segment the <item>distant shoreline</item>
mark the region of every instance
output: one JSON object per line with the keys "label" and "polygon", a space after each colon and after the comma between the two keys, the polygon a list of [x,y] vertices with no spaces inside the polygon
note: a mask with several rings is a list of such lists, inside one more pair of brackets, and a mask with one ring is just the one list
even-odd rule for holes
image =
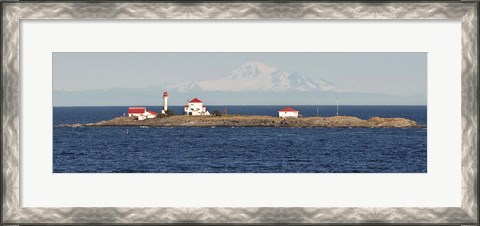
{"label": "distant shoreline", "polygon": [[93,123],[79,124],[63,124],[59,127],[116,127],[120,126],[125,127],[138,127],[142,126],[153,127],[296,127],[300,128],[317,127],[346,128],[352,127],[363,128],[425,128],[425,126],[419,125],[413,120],[402,118],[390,118],[372,117],[366,120],[351,116],[315,117],[287,118],[281,118],[270,116],[240,115],[212,116],[196,116],[177,115],[144,120],[140,121],[132,117],[118,117],[110,120]]}
{"label": "distant shoreline", "polygon": [[[120,107],[139,106],[158,107],[162,109],[163,105],[154,105],[144,104],[142,105],[110,105],[112,106],[107,105],[103,105],[81,106],[53,106],[53,108],[57,108],[82,107]],[[347,105],[340,105],[340,107],[352,107],[350,106],[366,107],[370,106],[375,107],[379,107],[384,106],[388,107],[390,106],[407,107],[411,106],[412,107],[427,107],[427,105],[416,104],[408,105],[394,105],[396,104],[390,105],[371,104],[359,105],[351,105],[345,104]],[[226,105],[216,104],[214,105],[209,105],[210,108],[221,107],[230,106],[234,107],[239,106],[285,106],[285,104],[271,105],[256,104],[248,105]],[[336,107],[336,105],[334,104],[328,104],[330,105],[287,105],[290,106],[307,106],[314,107],[316,108],[318,106],[321,110],[322,108],[323,107]],[[169,107],[182,107],[185,105],[169,105]]]}

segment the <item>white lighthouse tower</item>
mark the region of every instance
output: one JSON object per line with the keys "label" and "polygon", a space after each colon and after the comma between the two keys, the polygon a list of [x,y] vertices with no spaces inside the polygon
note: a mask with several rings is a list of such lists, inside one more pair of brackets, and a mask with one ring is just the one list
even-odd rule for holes
{"label": "white lighthouse tower", "polygon": [[168,109],[168,93],[166,90],[163,94],[163,107],[162,114],[166,114],[166,112]]}

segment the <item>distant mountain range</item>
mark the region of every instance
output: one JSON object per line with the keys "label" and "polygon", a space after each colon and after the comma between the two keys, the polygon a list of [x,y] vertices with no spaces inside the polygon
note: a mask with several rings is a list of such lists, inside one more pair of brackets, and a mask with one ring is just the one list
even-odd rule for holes
{"label": "distant mountain range", "polygon": [[426,105],[427,95],[397,96],[384,94],[341,92],[337,92],[337,87],[333,83],[320,79],[316,79],[297,73],[289,73],[259,62],[248,62],[227,74],[211,80],[193,81],[182,84],[165,83],[143,88],[114,88],[76,91],[60,90],[53,92],[53,106],[113,106],[136,105],[162,105],[162,94],[166,89],[170,94],[169,101],[170,105],[184,105],[188,100],[198,97],[208,105],[316,105],[318,99],[322,105],[334,105],[338,97],[340,104],[349,105]]}

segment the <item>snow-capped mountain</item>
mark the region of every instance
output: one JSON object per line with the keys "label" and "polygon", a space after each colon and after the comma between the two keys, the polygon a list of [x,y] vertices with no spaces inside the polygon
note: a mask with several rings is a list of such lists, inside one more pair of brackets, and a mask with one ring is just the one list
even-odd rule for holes
{"label": "snow-capped mountain", "polygon": [[322,91],[332,91],[336,89],[335,85],[326,81],[319,79],[313,79],[307,76],[301,75],[297,73],[288,73],[260,62],[248,62],[229,73],[216,79],[200,81],[198,82],[191,82],[184,84],[169,87],[175,90],[185,92],[193,89],[205,91],[229,91],[234,92],[257,91],[272,91],[276,92],[287,91],[313,91],[317,90]]}
{"label": "snow-capped mountain", "polygon": [[259,62],[249,62],[223,76],[214,79],[187,83],[179,85],[164,83],[141,88],[117,88],[86,90],[55,90],[53,96],[54,106],[121,106],[130,105],[134,106],[143,105],[161,105],[164,91],[168,91],[170,95],[169,104],[183,106],[187,100],[197,97],[211,105],[231,105],[232,103],[240,105],[310,105],[317,104],[319,99],[323,105],[335,105],[338,98],[345,105],[426,105],[426,95],[399,96],[375,93],[339,92],[334,85],[323,80],[316,79],[295,73],[288,73]]}

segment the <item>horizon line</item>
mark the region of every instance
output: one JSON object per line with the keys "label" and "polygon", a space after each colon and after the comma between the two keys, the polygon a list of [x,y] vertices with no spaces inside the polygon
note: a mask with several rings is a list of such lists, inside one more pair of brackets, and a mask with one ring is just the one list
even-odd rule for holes
{"label": "horizon line", "polygon": [[[207,107],[212,106],[313,106],[315,107],[320,106],[318,107],[327,106],[337,106],[336,104],[326,105],[314,105],[308,104],[310,105],[304,104],[297,105],[295,104],[262,104],[257,104],[243,105],[241,104],[235,105],[217,104],[215,105],[206,105]],[[148,105],[56,105],[58,106],[53,105],[52,107],[137,107],[141,106],[158,107],[163,107],[163,105],[150,105],[146,104]],[[337,105],[340,106],[429,106],[426,104],[344,104],[342,105]],[[169,107],[184,107],[184,105],[169,105]]]}

